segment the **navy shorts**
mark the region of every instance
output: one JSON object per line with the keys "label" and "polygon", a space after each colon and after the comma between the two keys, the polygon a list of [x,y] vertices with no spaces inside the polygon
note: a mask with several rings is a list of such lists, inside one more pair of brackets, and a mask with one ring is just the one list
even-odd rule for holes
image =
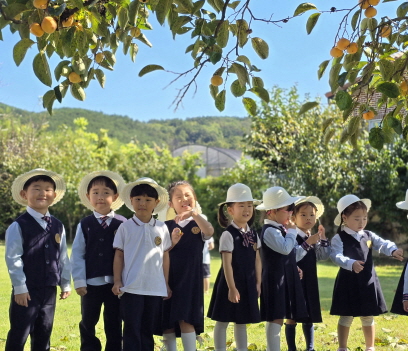
{"label": "navy shorts", "polygon": [[210,264],[204,264],[203,262],[203,278],[209,278],[211,275],[210,268]]}

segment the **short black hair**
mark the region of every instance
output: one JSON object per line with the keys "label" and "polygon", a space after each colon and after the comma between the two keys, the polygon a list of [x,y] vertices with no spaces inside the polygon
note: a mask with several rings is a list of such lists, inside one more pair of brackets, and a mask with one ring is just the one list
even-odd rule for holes
{"label": "short black hair", "polygon": [[130,195],[130,198],[132,198],[136,196],[140,196],[145,195],[145,196],[153,198],[157,200],[159,197],[157,190],[153,187],[148,184],[138,184],[132,188]]}
{"label": "short black hair", "polygon": [[55,192],[56,188],[56,184],[54,180],[50,177],[46,175],[38,175],[30,178],[26,181],[22,189],[26,191],[31,184],[39,181],[51,183],[53,186]]}
{"label": "short black hair", "polygon": [[88,195],[90,191],[93,186],[97,184],[101,184],[112,190],[113,190],[114,194],[117,194],[117,189],[116,185],[112,179],[108,177],[104,176],[97,176],[90,181],[87,188],[87,193]]}

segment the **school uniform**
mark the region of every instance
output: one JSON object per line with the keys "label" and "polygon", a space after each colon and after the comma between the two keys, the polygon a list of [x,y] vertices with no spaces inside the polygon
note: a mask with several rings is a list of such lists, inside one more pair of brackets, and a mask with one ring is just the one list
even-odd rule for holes
{"label": "school uniform", "polygon": [[[50,350],[50,340],[53,324],[56,302],[56,286],[60,285],[62,292],[70,291],[70,265],[67,253],[65,230],[63,224],[56,218],[52,216],[48,212],[44,215],[35,211],[28,206],[26,212],[16,219],[6,231],[6,262],[13,287],[9,312],[10,322],[10,329],[8,333],[5,349],[7,351],[22,351],[29,334],[31,338],[31,351],[45,351]],[[14,300],[14,295],[28,292],[31,299],[28,303],[28,307],[18,305]]]}
{"label": "school uniform", "polygon": [[303,272],[303,277],[301,281],[307,309],[309,317],[302,322],[307,323],[321,323],[322,321],[320,302],[318,284],[317,269],[316,262],[320,260],[327,260],[330,255],[330,246],[328,240],[323,240],[313,245],[308,245],[306,241],[310,235],[297,228],[297,234],[296,241],[297,239],[296,254],[297,265]]}
{"label": "school uniform", "polygon": [[234,283],[240,295],[240,303],[233,303],[227,299],[229,290],[222,265],[220,269],[215,282],[207,316],[214,320],[222,322],[233,322],[237,324],[243,324],[256,323],[260,322],[260,316],[258,304],[258,293],[256,287],[256,269],[255,265],[256,259],[256,253],[261,244],[256,232],[252,230],[248,225],[246,230],[239,228],[233,221],[221,235],[219,247],[220,253],[227,252],[232,253],[232,259],[231,263],[233,272]]}
{"label": "school uniform", "polygon": [[154,351],[153,331],[155,325],[159,319],[159,313],[162,297],[167,297],[167,289],[163,269],[163,254],[171,248],[171,239],[167,227],[164,223],[153,218],[147,223],[141,222],[135,215],[119,227],[114,239],[113,247],[124,252],[124,264],[122,274],[122,282],[123,286],[120,290],[123,294],[120,299],[120,309],[122,318],[124,322],[123,337],[123,351]]}
{"label": "school uniform", "polygon": [[[345,226],[344,226],[341,232],[333,237],[331,244],[332,250],[330,257],[334,263],[340,266],[335,282],[331,309],[329,314],[344,316],[376,316],[387,312],[387,308],[378,277],[375,271],[372,256],[372,249],[376,250],[389,256],[398,248],[392,241],[382,239],[374,233],[366,230],[356,232]],[[364,261],[364,268],[360,273],[355,273],[352,269],[352,265],[356,260],[360,261]]]}
{"label": "school uniform", "polygon": [[81,351],[102,351],[101,341],[95,336],[95,327],[99,320],[102,304],[104,307],[104,326],[106,337],[105,351],[115,351],[121,349],[122,341],[122,330],[119,306],[119,298],[112,293],[113,281],[113,264],[114,252],[113,245],[114,237],[118,228],[127,219],[122,216],[116,214],[112,211],[106,215],[102,215],[95,211],[91,215],[83,218],[78,225],[75,238],[72,246],[71,263],[75,290],[82,287],[87,287],[87,294],[81,297],[81,311],[82,319],[79,325],[81,340]]}
{"label": "school uniform", "polygon": [[408,260],[404,268],[400,279],[397,287],[392,306],[390,312],[402,315],[408,315],[408,311],[405,311],[403,307],[403,301],[407,301],[408,299],[408,269],[407,271]]}
{"label": "school uniform", "polygon": [[197,224],[191,217],[177,223],[173,220],[165,222],[171,234],[174,228],[179,228],[183,234],[178,242],[169,253],[170,257],[169,285],[172,290],[172,298],[163,302],[162,331],[174,328],[177,337],[181,336],[179,321],[182,320],[194,326],[197,335],[204,331],[204,307],[203,284],[203,271],[202,269],[204,240],[206,239]]}
{"label": "school uniform", "polygon": [[295,247],[297,243],[296,239],[297,233],[295,229],[290,229],[286,230],[281,224],[271,220],[265,219],[261,235],[261,254],[263,271],[262,274],[262,284],[260,304],[261,318],[264,321],[272,321],[278,319],[291,319],[299,321],[306,319],[308,315],[304,298],[299,274],[297,269]]}

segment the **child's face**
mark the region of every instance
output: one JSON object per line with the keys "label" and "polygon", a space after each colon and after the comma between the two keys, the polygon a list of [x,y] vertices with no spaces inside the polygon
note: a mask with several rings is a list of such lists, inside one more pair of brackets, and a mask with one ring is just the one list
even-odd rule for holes
{"label": "child's face", "polygon": [[302,206],[298,212],[297,212],[295,217],[294,219],[296,226],[304,231],[308,231],[309,230],[315,225],[316,221],[316,211],[313,207],[308,205],[309,206]]}
{"label": "child's face", "polygon": [[89,191],[86,195],[91,204],[95,210],[97,212],[104,215],[108,214],[111,210],[111,206],[114,201],[118,198],[118,194],[115,194],[113,190],[105,185],[104,183],[97,183],[93,184]]}
{"label": "child's face", "polygon": [[37,181],[30,184],[26,190],[22,190],[20,194],[23,198],[27,200],[29,207],[40,213],[44,214],[48,211],[48,207],[52,204],[56,196],[56,192],[55,192],[53,184],[49,182]]}
{"label": "child's face", "polygon": [[271,214],[269,217],[279,224],[283,224],[284,225],[288,224],[293,212],[294,211],[288,211],[289,206],[288,206],[278,209],[271,210]]}
{"label": "child's face", "polygon": [[144,195],[136,195],[138,196],[131,197],[131,202],[136,215],[140,220],[147,223],[150,219],[155,208],[158,204],[160,201],[157,199]]}
{"label": "child's face", "polygon": [[242,227],[244,227],[247,223],[252,217],[254,209],[253,207],[253,203],[252,201],[248,201],[246,202],[237,202],[232,204],[231,206],[227,207],[227,210],[229,214],[233,219],[236,224]]}
{"label": "child's face", "polygon": [[177,214],[179,214],[187,211],[191,211],[194,208],[196,203],[195,199],[194,194],[190,186],[186,185],[179,185],[174,189],[171,200],[168,205],[173,208]]}
{"label": "child's face", "polygon": [[342,216],[344,224],[351,229],[356,232],[358,232],[364,229],[367,223],[367,211],[363,209],[358,209],[354,211],[347,217],[347,216],[343,214]]}

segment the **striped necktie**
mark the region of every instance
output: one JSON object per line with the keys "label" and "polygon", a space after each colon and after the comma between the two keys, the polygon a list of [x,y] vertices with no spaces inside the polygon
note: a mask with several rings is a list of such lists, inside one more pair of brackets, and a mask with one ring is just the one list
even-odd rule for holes
{"label": "striped necktie", "polygon": [[47,225],[45,229],[46,233],[49,233],[51,228],[52,220],[50,216],[43,216],[42,219],[47,222]]}
{"label": "striped necktie", "polygon": [[105,229],[109,226],[108,225],[106,222],[109,217],[107,216],[103,216],[99,218],[101,219],[99,220],[103,221],[101,222],[101,226]]}

